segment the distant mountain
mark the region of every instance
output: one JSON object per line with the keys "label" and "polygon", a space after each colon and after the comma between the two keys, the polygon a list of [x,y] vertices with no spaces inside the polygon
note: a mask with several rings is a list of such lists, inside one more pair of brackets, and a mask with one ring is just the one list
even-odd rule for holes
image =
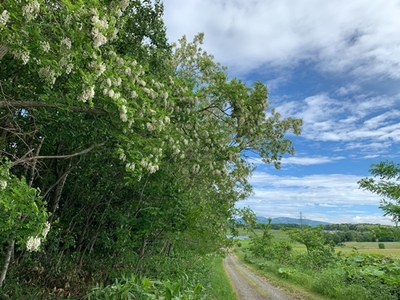
{"label": "distant mountain", "polygon": [[[315,226],[322,225],[327,225],[331,223],[307,219],[302,219],[301,222],[300,222],[300,219],[283,217],[279,217],[277,218],[273,218],[272,220],[272,224],[299,224],[300,226],[300,223],[303,225]],[[260,223],[264,223],[264,219],[266,224],[267,222],[268,224],[268,219],[263,217],[257,217],[257,219]]]}
{"label": "distant mountain", "polygon": [[[277,218],[272,218],[272,224],[299,224],[300,226],[300,219],[283,217],[279,217]],[[318,221],[307,219],[302,219],[301,222],[302,225],[316,226],[321,225],[326,225],[331,223]],[[256,218],[258,223],[268,223],[269,219],[264,217],[257,216]],[[238,222],[243,223],[243,220],[244,219],[241,218],[237,219]]]}

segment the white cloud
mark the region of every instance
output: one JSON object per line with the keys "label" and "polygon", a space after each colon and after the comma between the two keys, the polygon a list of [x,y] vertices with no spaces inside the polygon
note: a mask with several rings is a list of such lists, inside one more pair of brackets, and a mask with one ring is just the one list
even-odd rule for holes
{"label": "white cloud", "polygon": [[255,193],[252,199],[266,201],[274,201],[278,200],[287,203],[299,203],[303,204],[307,202],[331,205],[337,205],[352,204],[357,205],[361,204],[368,205],[366,204],[379,206],[379,197],[369,192],[359,189],[357,182],[364,177],[354,175],[334,174],[310,175],[301,177],[289,176],[278,176],[260,172],[255,172],[250,179],[250,182],[254,188]]}
{"label": "white cloud", "polygon": [[[341,156],[331,157],[324,156],[302,157],[294,156],[292,157],[286,157],[282,158],[281,162],[282,166],[291,165],[301,165],[305,166],[312,165],[317,165],[321,164],[332,163],[332,162],[344,159],[345,158]],[[262,160],[261,158],[254,158],[252,157],[248,159],[250,163],[252,163],[259,166],[262,165],[266,165]]]}
{"label": "white cloud", "polygon": [[330,72],[347,72],[366,77],[378,74],[394,78],[399,78],[398,66],[400,61],[400,53],[398,29],[400,25],[400,7],[397,0],[374,0],[367,3],[363,0],[339,0],[327,3],[316,0],[293,1],[287,0],[276,1],[268,0],[239,1],[205,0],[165,0],[165,19],[170,39],[176,40],[185,34],[190,37],[199,32],[205,32],[206,36],[205,48],[215,55],[217,60],[242,73],[258,68],[262,65],[292,67],[303,61],[318,62],[319,69]]}

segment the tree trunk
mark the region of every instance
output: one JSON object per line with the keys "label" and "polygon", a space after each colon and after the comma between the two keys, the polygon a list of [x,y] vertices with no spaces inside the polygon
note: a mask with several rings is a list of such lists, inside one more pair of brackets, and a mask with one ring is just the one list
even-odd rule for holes
{"label": "tree trunk", "polygon": [[3,268],[0,278],[0,288],[2,287],[8,270],[12,255],[13,255],[15,243],[15,242],[14,238],[10,243],[7,251]]}

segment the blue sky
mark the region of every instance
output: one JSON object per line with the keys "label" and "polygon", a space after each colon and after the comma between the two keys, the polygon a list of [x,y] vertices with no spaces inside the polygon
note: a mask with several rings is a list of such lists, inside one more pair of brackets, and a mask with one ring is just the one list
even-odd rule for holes
{"label": "blue sky", "polygon": [[250,83],[256,79],[268,85],[270,105],[283,115],[302,118],[304,123],[302,136],[290,136],[296,148],[295,156],[284,158],[279,171],[257,159],[252,160],[258,166],[250,181],[254,188],[254,195],[248,200],[238,203],[239,207],[249,207],[262,217],[298,217],[301,211],[305,218],[336,223],[371,223],[392,224],[379,208],[379,197],[358,188],[357,181],[369,175],[368,171],[371,165],[387,159],[399,162],[400,125],[400,2],[393,0],[338,0],[332,1],[310,0],[295,1],[287,0],[164,0],[166,31],[171,42],[185,35],[190,39],[198,32],[205,32],[205,50],[214,55],[217,61],[228,67],[229,75]]}

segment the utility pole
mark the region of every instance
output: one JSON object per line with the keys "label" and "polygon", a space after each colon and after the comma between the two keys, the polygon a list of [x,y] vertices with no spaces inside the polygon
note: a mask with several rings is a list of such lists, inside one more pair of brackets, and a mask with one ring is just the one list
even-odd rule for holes
{"label": "utility pole", "polygon": [[301,211],[299,217],[300,225],[300,229],[302,229],[303,221],[303,215]]}

